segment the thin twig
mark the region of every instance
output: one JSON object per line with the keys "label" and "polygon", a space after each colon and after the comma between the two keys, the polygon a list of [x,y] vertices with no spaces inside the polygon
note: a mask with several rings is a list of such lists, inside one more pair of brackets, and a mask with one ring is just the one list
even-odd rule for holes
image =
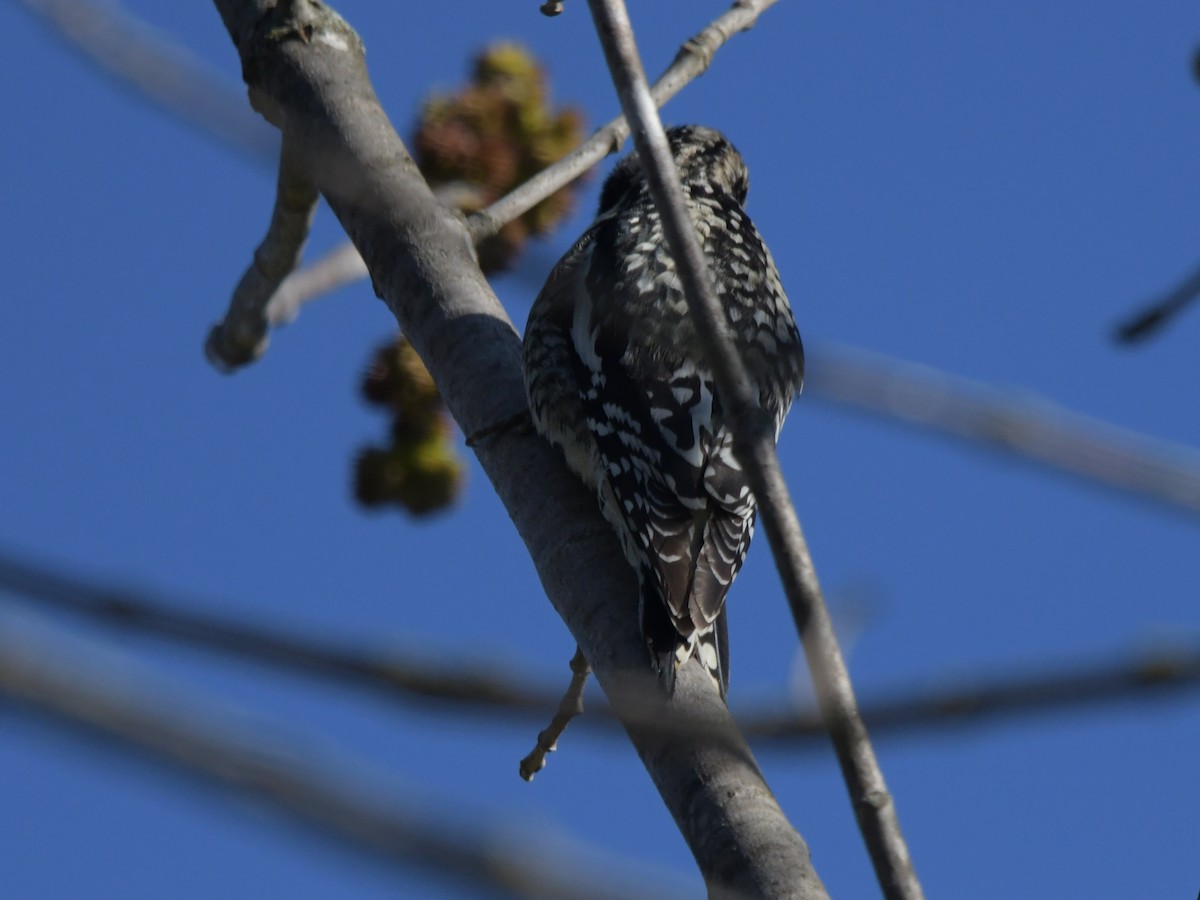
{"label": "thin twig", "polygon": [[825,343],[807,347],[807,395],[994,447],[1087,481],[1151,499],[1194,515],[1200,514],[1200,450],[1155,439],[1065,410],[1049,400],[1022,390],[1005,390],[908,362],[850,347]]}
{"label": "thin twig", "polygon": [[1140,312],[1135,314],[1117,327],[1115,335],[1117,341],[1121,343],[1132,344],[1152,336],[1173,319],[1200,296],[1200,268],[1198,268],[1167,294],[1157,299]]}
{"label": "thin twig", "polygon": [[584,710],[583,702],[584,688],[591,670],[586,658],[578,647],[570,662],[572,677],[569,685],[561,700],[557,711],[548,727],[539,733],[535,748],[521,762],[519,768],[520,777],[527,781],[532,781],[535,775],[545,767],[547,755],[557,749],[557,742],[571,721],[582,714]]}
{"label": "thin twig", "polygon": [[136,685],[159,682],[158,678],[118,679],[105,667],[81,664],[78,652],[58,652],[45,641],[6,633],[0,636],[0,698],[128,749],[139,751],[154,761],[208,784],[246,794],[351,846],[406,869],[418,868],[499,896],[519,897],[630,898],[674,892],[656,873],[653,888],[646,888],[646,873],[620,872],[626,866],[544,834],[524,833],[509,826],[481,826],[475,816],[453,822],[430,815],[429,810],[450,808],[450,802],[430,803],[427,797],[417,808],[393,791],[380,791],[384,777],[352,785],[344,773],[366,771],[363,761],[318,759],[301,751],[302,742],[290,738],[286,746],[245,735],[214,711],[158,691],[152,694]]}
{"label": "thin twig", "polygon": [[[476,242],[497,232],[505,225],[583,174],[606,156],[617,151],[629,134],[629,128],[625,115],[620,115],[604,125],[574,151],[483,210],[468,218],[471,235]],[[738,0],[731,8],[682,45],[672,63],[651,89],[653,100],[659,106],[664,105],[689,83],[706,71],[718,49],[736,33],[750,29],[765,10],[774,5],[779,0]]]}
{"label": "thin twig", "polygon": [[[353,244],[347,239],[309,265],[289,273],[268,302],[266,316],[271,328],[287,325],[296,318],[302,306],[327,294],[368,277],[368,269]],[[463,182],[457,181],[438,186],[433,192],[437,200],[448,209],[462,209],[478,205],[480,192],[477,188]]]}
{"label": "thin twig", "polygon": [[255,360],[265,351],[269,338],[268,304],[282,282],[299,264],[316,210],[319,194],[297,154],[293,138],[285,132],[281,148],[276,198],[267,234],[254,254],[253,260],[234,291],[225,317],[212,328],[206,343],[206,355],[210,363],[221,371],[230,372]]}
{"label": "thin twig", "polygon": [[449,667],[409,658],[397,652],[375,653],[311,638],[306,638],[212,614],[189,611],[152,594],[58,573],[0,552],[0,591],[128,631],[143,633],[293,671],[342,681],[383,692],[393,699],[452,702],[462,707],[540,715],[557,700],[553,695],[535,690],[530,683],[502,676],[495,665],[473,671],[460,661]]}
{"label": "thin twig", "polygon": [[25,8],[42,18],[54,31],[100,68],[134,91],[194,127],[206,137],[217,139],[255,161],[273,165],[279,154],[279,135],[246,107],[244,90],[163,33],[139,19],[114,0],[18,0]]}
{"label": "thin twig", "polygon": [[[392,649],[381,655],[361,647],[342,647],[219,616],[189,612],[160,596],[62,575],[0,553],[0,591],[112,627],[231,655],[259,665],[381,692],[391,698],[450,704],[456,713],[468,712],[537,715],[556,702],[554,696],[534,688],[532,678],[513,676],[516,666],[498,661],[477,672],[464,671],[461,662],[449,667],[402,656]],[[1046,709],[1062,710],[1200,688],[1200,643],[1182,641],[1158,648],[1127,653],[1125,658],[1054,669],[1040,673],[979,677],[957,672],[953,677],[927,677],[925,683],[945,685],[936,691],[919,684],[861,703],[861,713],[873,733],[962,726],[1001,716],[1015,716]],[[751,737],[789,746],[823,743],[828,733],[819,715],[792,711],[781,708],[744,712],[737,717],[742,730]],[[609,707],[597,699],[582,724],[609,730],[618,723]]]}
{"label": "thin twig", "polygon": [[726,333],[727,327],[683,193],[664,132],[648,88],[623,0],[588,0],[625,116],[634,124],[633,136],[692,315],[696,318],[734,434],[734,446],[760,510],[808,660],[823,716],[828,724],[858,822],[885,897],[915,900],[923,896],[899,825],[894,806],[857,709],[854,694],[804,538],[779,467],[774,444],[774,427],[759,405],[744,364]]}
{"label": "thin twig", "polygon": [[292,322],[305,304],[365,278],[368,274],[366,266],[351,241],[343,241],[310,264],[291,273],[285,278],[267,304],[266,317],[271,328],[277,328]]}
{"label": "thin twig", "polygon": [[[862,704],[861,713],[875,735],[969,727],[991,720],[1049,712],[1075,712],[1089,706],[1156,699],[1200,688],[1200,641],[1172,642],[1126,654],[1124,658],[1050,668],[1039,672],[979,677],[957,673],[952,677],[930,678],[926,681],[942,688],[914,687],[896,691]],[[766,711],[739,716],[740,727],[756,741],[790,747],[810,742],[814,747],[827,733],[820,716]]]}

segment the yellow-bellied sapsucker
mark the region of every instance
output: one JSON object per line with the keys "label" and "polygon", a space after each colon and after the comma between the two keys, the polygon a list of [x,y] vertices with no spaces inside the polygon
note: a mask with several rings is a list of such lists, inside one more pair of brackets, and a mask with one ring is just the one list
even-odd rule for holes
{"label": "yellow-bellied sapsucker", "polygon": [[[732,438],[717,388],[664,238],[662,223],[635,153],[620,162],[604,184],[597,219],[554,268],[532,308],[523,342],[525,382],[534,425],[547,440],[563,447],[568,463],[597,494],[605,517],[613,525],[641,585],[641,626],[654,664],[670,689],[678,666],[695,655],[725,695],[729,681],[725,597],[744,560],[753,531],[756,503],[732,450]],[[758,390],[759,402],[776,422],[776,437],[803,377],[803,346],[771,255],[744,210],[749,175],[739,152],[717,131],[689,125],[666,132],[693,222],[701,240],[734,341]]]}

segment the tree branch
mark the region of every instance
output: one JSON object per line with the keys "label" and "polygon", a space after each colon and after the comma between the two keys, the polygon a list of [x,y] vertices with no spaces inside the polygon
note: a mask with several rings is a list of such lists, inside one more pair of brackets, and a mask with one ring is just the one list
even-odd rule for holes
{"label": "tree branch", "polygon": [[[995,389],[910,364],[828,344],[809,356],[807,394],[988,443],[1067,472],[1200,512],[1200,462],[1190,448],[1167,445],[1070,416],[1046,417],[1041,400],[1004,398]],[[200,60],[116,3],[90,0],[18,0],[93,63],[150,102],[257,161],[278,160],[279,136],[247,110],[241,92]],[[629,134],[623,115],[599,129],[573,153],[471,219],[472,233],[487,234],[502,226],[612,153]],[[761,14],[778,0],[741,0],[683,45],[672,64],[651,90],[659,107],[706,70],[716,52],[734,33],[751,28]],[[340,245],[318,261],[289,275],[269,303],[267,316],[273,328],[293,320],[301,304],[364,277],[367,271],[351,245]],[[1118,339],[1133,341],[1152,334],[1200,295],[1200,270],[1196,270],[1160,299],[1119,327]]]}
{"label": "tree branch", "polygon": [[568,687],[549,726],[538,734],[536,745],[532,751],[520,761],[519,774],[525,781],[530,781],[545,767],[547,755],[557,749],[557,743],[571,721],[584,713],[583,699],[585,686],[592,669],[581,651],[577,648],[570,662],[572,677]]}
{"label": "tree branch", "polygon": [[1120,343],[1133,344],[1152,336],[1174,319],[1200,296],[1200,267],[1166,294],[1155,300],[1117,326],[1115,330],[1115,339]]}
{"label": "tree branch", "polygon": [[[930,678],[928,683],[946,685],[932,690],[928,687],[902,689],[862,704],[861,712],[875,734],[972,726],[986,720],[1054,711],[1077,711],[1086,706],[1154,698],[1200,688],[1200,643],[1192,641],[1131,652],[1121,658],[1005,676]],[[739,718],[743,729],[757,741],[791,746],[798,742],[815,744],[827,734],[823,722],[813,714],[765,712],[747,714]]]}
{"label": "tree branch", "polygon": [[[28,710],[147,757],[206,783],[250,795],[296,820],[404,869],[415,868],[501,896],[593,900],[646,897],[647,890],[673,893],[660,876],[651,876],[654,887],[646,887],[647,873],[621,873],[622,865],[570,846],[548,835],[524,834],[513,828],[449,822],[429,815],[429,808],[452,808],[452,802],[424,803],[417,810],[392,791],[381,797],[379,784],[355,786],[338,773],[365,771],[362,761],[346,760],[335,766],[306,756],[293,738],[286,747],[243,736],[212,712],[164,695],[153,697],[100,667],[80,665],[77,652],[69,669],[51,661],[67,656],[42,642],[6,634],[0,637],[0,697]],[[552,845],[555,852],[529,853],[526,848]]]}
{"label": "tree branch", "polygon": [[822,344],[809,353],[806,393],[832,402],[992,446],[1084,480],[1152,499],[1193,515],[1200,514],[1200,454],[1194,448],[1160,441],[1073,413],[1026,391],[1008,391],[918,365],[853,348]]}
{"label": "tree branch", "polygon": [[728,328],[683,193],[664,131],[648,88],[623,0],[588,0],[625,117],[633,124],[633,137],[690,310],[696,319],[734,435],[734,448],[756,499],[804,648],[824,719],[828,726],[861,831],[885,897],[915,900],[923,896],[884,780],[857,709],[856,700],[807,547],[778,464],[773,423],[759,404],[744,363],[728,335]]}
{"label": "tree branch", "polygon": [[271,329],[290,323],[295,319],[303,305],[350,284],[360,281],[369,275],[365,264],[351,242],[345,241],[338,244],[312,263],[294,271],[286,277],[268,303],[266,316]]}
{"label": "tree branch", "polygon": [[[55,574],[44,568],[0,553],[0,591],[112,627],[235,656],[257,664],[377,691],[391,698],[448,704],[456,712],[517,713],[539,718],[558,701],[551,693],[535,688],[531,678],[514,676],[515,664],[491,663],[477,671],[449,668],[398,654],[393,647],[382,653],[359,647],[346,647],[214,615],[192,612],[155,594]],[[1123,658],[1033,673],[980,677],[957,673],[953,678],[930,676],[925,682],[943,687],[913,686],[862,702],[860,711],[873,733],[956,727],[1002,716],[1015,716],[1043,710],[1064,710],[1200,688],[1200,643],[1186,641],[1125,654]],[[790,710],[782,702],[777,709],[758,709],[738,714],[741,731],[766,745],[816,745],[827,739],[827,731],[819,715]],[[604,703],[592,703],[582,726],[609,730],[617,721]]]}
{"label": "tree branch", "polygon": [[[607,155],[616,151],[628,136],[629,130],[624,116],[618,116],[596,132],[577,149],[489,206],[468,218],[468,226],[474,243],[487,238],[572,181],[580,177]],[[778,0],[739,0],[725,13],[682,45],[673,63],[655,85],[652,92],[657,104],[663,105],[708,68],[717,50],[734,34],[751,28],[761,14]],[[332,291],[366,277],[368,271],[350,243],[337,247],[311,266],[291,272],[271,299],[265,315],[271,328],[288,323],[297,315],[301,306]],[[454,202],[465,190],[459,185],[449,185],[435,191],[441,201],[452,208],[460,208],[466,204]]]}
{"label": "tree branch", "polygon": [[[616,151],[628,136],[629,130],[624,116],[618,116],[599,129],[573,152],[484,209],[468,217],[468,228],[475,243],[491,236],[536,205],[585,173],[606,156]],[[778,0],[739,0],[727,11],[682,45],[671,65],[653,87],[652,93],[658,106],[664,105],[689,83],[707,70],[716,52],[733,34],[750,29],[765,10]],[[367,271],[350,244],[337,247],[316,264],[297,271],[286,279],[270,303],[268,318],[272,327],[292,321],[301,306],[331,291],[366,277]],[[447,197],[442,197],[443,188],[434,192],[453,209],[464,205],[451,202],[455,191],[461,192],[461,187],[448,186]]]}
{"label": "tree branch", "polygon": [[206,343],[206,355],[210,363],[220,371],[230,372],[255,360],[265,352],[269,339],[268,305],[284,280],[299,265],[317,207],[318,193],[306,173],[291,139],[285,134],[281,147],[276,197],[267,234],[254,254],[252,262],[235,289],[226,316],[212,328]]}
{"label": "tree branch", "polygon": [[98,67],[139,96],[159,106],[195,128],[207,138],[214,138],[257,162],[272,163],[279,158],[279,136],[246,108],[244,95],[232,81],[222,77],[185,48],[123,8],[117,0],[18,0],[25,8],[48,24],[55,32]]}
{"label": "tree branch", "polygon": [[496,713],[522,712],[539,717],[556,704],[557,698],[549,692],[536,690],[530,681],[503,676],[495,665],[471,669],[459,664],[452,668],[410,658],[391,649],[383,653],[341,646],[328,641],[298,636],[209,613],[191,611],[154,594],[61,575],[0,552],[0,591],[33,600],[43,607],[60,610],[127,631],[151,635],[273,667],[352,684],[382,692],[391,699],[452,702],[458,708],[466,707]]}
{"label": "tree branch", "polygon": [[[297,140],[306,169],[367,263],[374,285],[425,362],[463,433],[473,436],[474,451],[523,538],[551,601],[570,629],[617,711],[657,691],[637,628],[635,581],[593,499],[556,453],[529,429],[516,333],[477,266],[467,230],[436,201],[386,117],[368,82],[359,37],[326,6],[303,0],[213,0],[239,52],[254,104]],[[807,848],[783,816],[721,701],[702,682],[683,678],[671,700],[662,700],[661,718],[699,722],[708,727],[701,738],[683,742],[627,724],[627,730],[696,857],[711,891],[733,889],[760,895],[817,897],[825,895],[808,859]]]}
{"label": "tree branch", "polygon": [[[626,117],[622,114],[601,127],[577,149],[492,204],[469,218],[469,228],[473,239],[477,241],[492,234],[586,172],[606,156],[617,151],[630,132]],[[716,52],[736,33],[750,29],[765,10],[774,5],[779,0],[736,0],[732,7],[683,44],[672,63],[651,89],[651,95],[656,105],[662,107],[688,84],[707,70]]]}
{"label": "tree branch", "polygon": [[[297,316],[302,306],[338,289],[366,278],[369,272],[351,241],[347,240],[336,245],[311,264],[294,270],[285,278],[267,304],[266,315],[268,325],[273,328],[288,324]],[[479,203],[479,190],[461,181],[440,185],[434,189],[434,195],[441,204],[452,210],[463,209]]]}

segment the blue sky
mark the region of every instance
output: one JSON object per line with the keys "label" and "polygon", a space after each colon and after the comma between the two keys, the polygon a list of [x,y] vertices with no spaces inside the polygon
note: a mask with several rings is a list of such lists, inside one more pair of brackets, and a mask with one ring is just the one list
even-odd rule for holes
{"label": "blue sky", "polygon": [[[307,308],[255,367],[228,378],[208,368],[200,348],[266,225],[275,184],[271,172],[190,131],[92,69],[15,3],[0,5],[9,124],[3,142],[6,301],[0,313],[0,546],[52,564],[173,592],[200,608],[370,646],[509,663],[557,688],[573,648],[502,508],[473,462],[462,506],[427,523],[359,511],[348,494],[350,458],[386,427],[358,398],[355,384],[372,348],[395,329],[387,309],[361,284]],[[721,50],[711,70],[666,109],[667,122],[699,122],[725,130],[751,166],[750,213],[772,247],[806,341],[839,341],[1046,398],[1081,413],[1181,444],[1200,446],[1196,385],[1200,310],[1136,351],[1110,342],[1112,324],[1192,268],[1200,254],[1200,88],[1190,75],[1200,18],[1189,2],[839,4],[791,0]],[[861,697],[1119,655],[1200,633],[1196,519],[811,398],[801,399],[784,431],[780,453],[825,586],[838,608],[866,610],[849,662]],[[979,898],[1192,896],[1200,885],[1199,704],[1194,694],[881,738],[877,749],[928,894]],[[66,663],[104,643],[102,662],[168,695],[197,699],[299,747],[359,760],[401,792],[467,818],[531,823],[673,871],[699,892],[689,855],[632,750],[617,738],[578,729],[531,787],[515,776],[537,728],[411,708],[191,651],[51,620]],[[227,795],[214,794],[29,718],[5,716],[0,748],[0,861],[7,895],[23,897],[456,896],[461,889],[368,863]],[[580,105],[595,125],[617,110],[583,0],[547,21],[533,3],[383,4],[357,0],[336,5],[365,38],[375,89],[404,135],[426,90],[462,83],[472,53],[496,36],[522,40],[547,63],[557,98]],[[830,752],[762,747],[759,762],[835,897],[873,896],[873,880]],[[733,707],[786,698],[798,664],[795,635],[763,541],[731,593]],[[138,2],[130,6],[235,81],[240,66],[212,5]],[[726,5],[707,2],[641,4],[634,17],[648,70],[661,71],[680,44]],[[494,286],[518,326],[551,264],[589,220],[597,179],[573,220]],[[49,627],[28,609],[0,597],[0,628],[19,635]],[[323,209],[311,245],[316,253],[337,241],[336,222]]]}

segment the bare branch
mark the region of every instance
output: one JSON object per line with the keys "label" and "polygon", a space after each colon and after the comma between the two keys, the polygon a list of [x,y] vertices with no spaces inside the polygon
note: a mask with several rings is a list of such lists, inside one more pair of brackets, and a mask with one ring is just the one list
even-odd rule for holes
{"label": "bare branch", "polygon": [[[308,266],[296,270],[287,276],[269,301],[266,312],[268,323],[273,328],[288,324],[296,317],[303,305],[333,291],[366,278],[368,274],[367,267],[350,241],[344,241]],[[463,209],[479,203],[479,189],[459,181],[440,185],[434,189],[434,196],[449,209]]]}
{"label": "bare branch", "polygon": [[577,649],[570,663],[572,677],[569,685],[549,726],[538,735],[536,746],[533,751],[520,761],[519,774],[526,781],[532,781],[535,775],[545,767],[547,755],[557,749],[557,743],[571,721],[584,712],[583,701],[584,689],[591,669],[581,650]]}
{"label": "bare branch", "polygon": [[[592,497],[555,452],[529,429],[517,335],[474,260],[470,237],[460,222],[438,205],[378,103],[367,79],[359,37],[325,5],[306,0],[214,0],[238,51],[256,105],[300,138],[305,167],[368,265],[374,285],[425,362],[463,433],[475,436],[473,448],[527,546],[547,592],[617,710],[657,692],[637,627],[635,580]],[[673,698],[660,700],[659,720],[702,723],[695,740],[677,741],[627,721],[626,729],[714,891],[727,887],[758,895],[824,897],[802,840],[786,821],[726,709],[698,671],[680,680]]]}
{"label": "bare branch", "polygon": [[[266,162],[278,159],[278,135],[248,111],[240,91],[188,51],[114,2],[90,0],[20,0],[27,8],[47,21],[57,32],[93,62],[149,101],[256,160]],[[623,115],[600,128],[578,150],[471,218],[471,232],[475,241],[490,236],[618,149],[629,133]],[[707,69],[718,49],[734,34],[751,28],[763,12],[778,0],[738,0],[731,8],[682,45],[673,63],[652,88],[656,101],[662,106]],[[291,322],[305,303],[367,276],[360,259],[343,244],[312,266],[289,275],[271,301],[266,315],[272,327]]]}
{"label": "bare branch", "polygon": [[[477,241],[492,234],[580,176],[609,154],[616,152],[630,133],[626,119],[623,114],[600,128],[577,149],[487,208],[469,218],[471,237]],[[689,83],[706,71],[716,52],[733,34],[750,29],[765,10],[778,0],[737,0],[731,8],[682,45],[671,65],[650,90],[654,101],[659,106],[664,105]]]}
{"label": "bare branch", "polygon": [[301,307],[307,303],[366,277],[368,272],[365,264],[351,242],[345,240],[310,265],[293,272],[286,277],[267,305],[266,317],[270,327],[274,328],[291,323],[299,313]]}
{"label": "bare branch", "polygon": [[[245,736],[213,712],[162,694],[153,696],[98,666],[80,665],[77,653],[64,654],[33,640],[0,634],[0,696],[57,722],[79,728],[126,749],[133,749],[200,781],[250,795],[297,820],[404,869],[416,868],[504,897],[636,898],[671,890],[660,876],[652,876],[653,887],[646,886],[647,873],[621,875],[622,864],[565,844],[561,839],[494,825],[481,827],[474,816],[453,823],[430,815],[428,801],[415,808],[394,792],[381,792],[381,778],[360,786],[349,784],[343,772],[363,772],[367,768],[361,760],[343,760],[336,765],[305,755],[294,738],[284,746]],[[529,853],[526,848],[553,846],[554,852]],[[431,804],[434,809],[453,808],[448,801]],[[49,661],[72,658],[70,668]],[[140,678],[139,683],[157,683],[158,679]]]}
{"label": "bare branch", "polygon": [[[629,134],[624,116],[618,116],[597,131],[579,148],[488,207],[468,218],[468,225],[474,242],[491,236],[537,204],[582,175],[607,155],[616,151]],[[674,61],[653,88],[653,96],[661,107],[689,83],[707,70],[717,50],[734,34],[751,28],[761,14],[778,0],[740,0],[703,30],[682,45]],[[271,301],[267,316],[272,327],[290,322],[302,305],[341,287],[367,277],[366,267],[349,245],[341,245],[318,262],[289,276]],[[470,204],[462,202],[463,185],[447,185],[434,192],[451,208],[462,208]]]}
{"label": "bare branch", "polygon": [[[390,698],[449,704],[455,712],[522,714],[532,719],[555,705],[555,697],[534,687],[532,678],[512,675],[517,666],[496,661],[477,671],[464,671],[461,663],[449,668],[398,654],[392,647],[381,654],[362,647],[344,647],[212,615],[189,612],[159,596],[54,574],[47,569],[0,554],[0,591],[117,628],[229,654],[265,666],[381,692]],[[926,683],[943,687],[912,686],[861,703],[862,716],[875,734],[970,725],[998,717],[1119,702],[1136,697],[1159,697],[1200,688],[1200,645],[1187,641],[1125,654],[1124,658],[1029,674],[974,676],[967,674],[926,678]],[[739,713],[740,729],[757,741],[790,746],[823,744],[828,733],[819,715],[790,710],[782,703],[779,708]],[[617,722],[607,705],[596,702],[581,724],[609,731]],[[674,732],[681,740],[693,736],[689,729]]]}
{"label": "bare branch", "polygon": [[215,71],[185,48],[124,9],[116,0],[19,0],[26,8],[46,21],[56,32],[91,61],[143,98],[153,101],[209,138],[216,138],[254,160],[271,164],[278,158],[279,136],[246,108],[244,93],[235,83]]}
{"label": "bare branch", "polygon": [[[597,131],[576,150],[488,207],[468,218],[468,225],[474,242],[491,236],[546,198],[581,176],[607,155],[616,151],[628,136],[629,130],[624,116],[618,116]],[[750,29],[765,10],[778,0],[739,0],[726,12],[682,45],[673,62],[651,90],[657,104],[664,105],[689,83],[707,70],[717,50],[736,33]],[[342,245],[316,263],[289,276],[271,301],[267,316],[272,326],[285,324],[293,319],[302,305],[336,289],[366,277],[366,267],[348,245]],[[448,185],[434,192],[450,207],[459,208],[468,205],[457,201],[463,186]]]}
{"label": "bare branch", "polygon": [[211,329],[205,348],[208,361],[220,371],[230,372],[255,360],[265,352],[269,338],[268,305],[282,282],[299,264],[317,206],[318,192],[308,177],[294,146],[294,140],[285,132],[281,148],[276,198],[267,234],[254,254],[253,260],[234,291],[226,316]]}
{"label": "bare branch", "polygon": [[[1001,717],[1027,716],[1037,712],[1081,710],[1085,706],[1162,697],[1200,688],[1200,643],[1195,641],[1169,644],[1126,654],[1124,658],[1001,677],[956,676],[928,679],[929,683],[945,685],[939,688],[909,688],[863,704],[861,712],[875,734],[969,726]],[[806,742],[817,746],[827,733],[823,723],[816,715],[765,712],[747,714],[739,719],[744,730],[758,741],[792,745]]]}
{"label": "bare branch", "polygon": [[1179,284],[1165,295],[1148,304],[1146,308],[1132,316],[1116,328],[1115,339],[1121,343],[1132,344],[1150,337],[1172,321],[1180,313],[1200,296],[1200,267],[1190,274]]}
{"label": "bare branch", "polygon": [[1191,447],[1160,441],[1079,415],[1025,391],[1005,390],[947,374],[928,367],[852,348],[825,343],[808,354],[809,370],[805,391],[820,398],[976,442],[982,442],[1087,481],[1152,499],[1193,515],[1200,514],[1200,452]]}
{"label": "bare branch", "polygon": [[448,667],[406,657],[391,648],[382,653],[287,634],[269,627],[259,627],[209,613],[191,612],[150,593],[68,577],[0,553],[0,591],[36,601],[41,605],[79,615],[110,626],[167,639],[296,672],[333,679],[383,692],[393,699],[452,702],[457,705],[498,712],[522,712],[536,716],[555,706],[556,697],[535,689],[531,682],[504,676],[492,665],[472,670],[461,663]]}
{"label": "bare branch", "polygon": [[756,499],[801,637],[823,716],[828,725],[863,837],[885,896],[913,900],[923,896],[899,824],[895,809],[857,709],[855,697],[805,541],[778,464],[773,423],[759,404],[744,363],[727,333],[728,329],[694,226],[691,221],[663,127],[648,88],[623,0],[588,0],[624,114],[633,125],[633,137],[690,310],[697,321],[734,435],[734,448]]}

